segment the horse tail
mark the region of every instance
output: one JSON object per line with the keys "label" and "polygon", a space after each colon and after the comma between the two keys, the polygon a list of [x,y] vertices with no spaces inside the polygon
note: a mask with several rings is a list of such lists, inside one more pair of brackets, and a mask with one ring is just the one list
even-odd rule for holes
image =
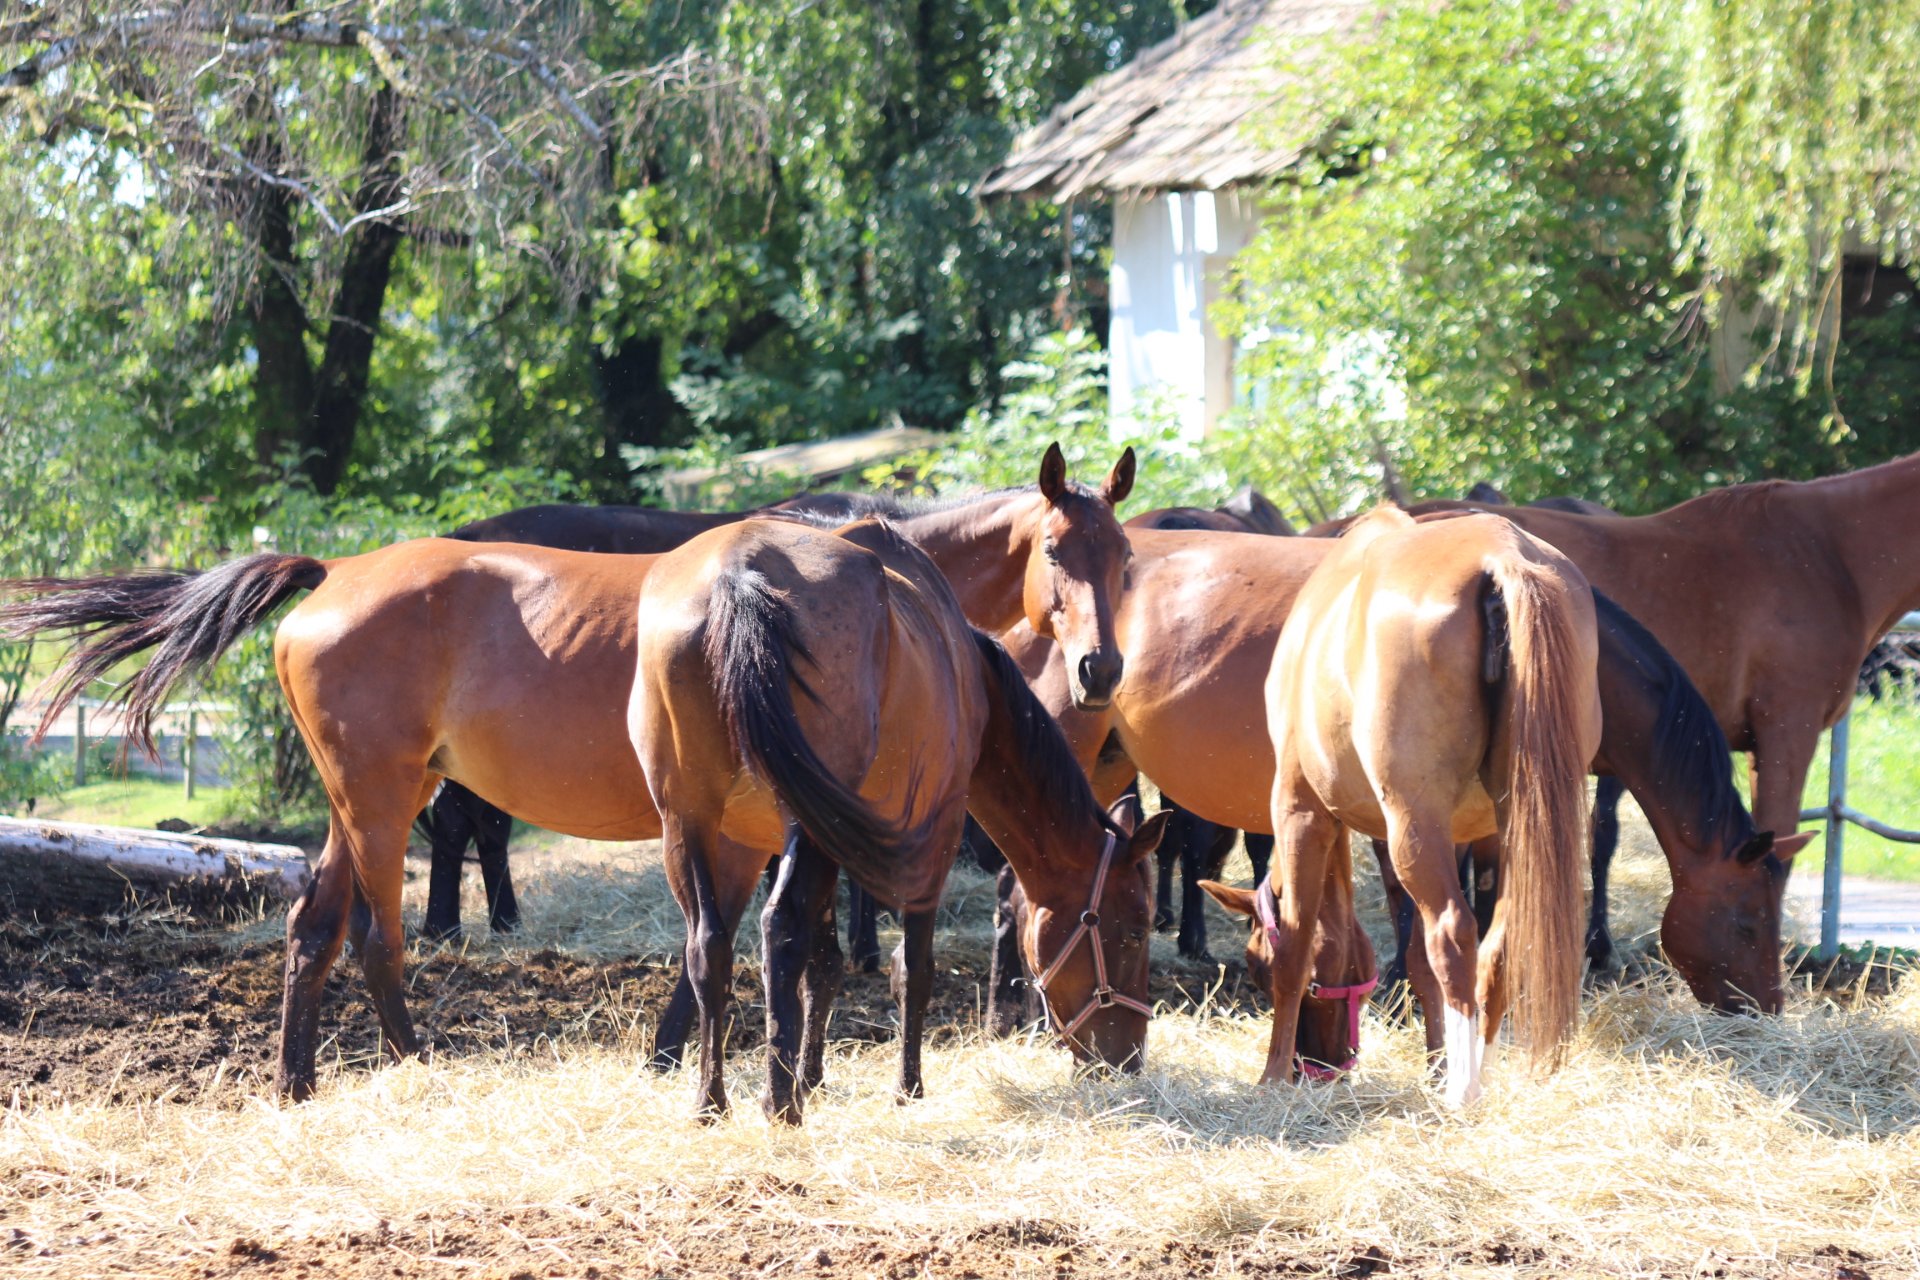
{"label": "horse tail", "polygon": [[1587,775],[1591,764],[1580,741],[1582,653],[1588,654],[1586,679],[1590,686],[1592,642],[1583,642],[1568,582],[1554,567],[1509,554],[1490,559],[1486,675],[1505,684],[1494,739],[1507,741],[1506,798],[1505,950],[1516,985],[1515,1024],[1535,1061],[1556,1061],[1577,1020],[1582,943],[1582,871],[1588,845]]}
{"label": "horse tail", "polygon": [[854,788],[836,775],[808,742],[797,717],[792,690],[797,689],[816,704],[822,701],[797,669],[797,662],[813,663],[787,595],[755,570],[734,567],[718,575],[711,589],[705,654],[713,677],[717,702],[736,751],[777,795],[791,817],[810,838],[857,879],[870,879],[899,862],[899,849],[906,837],[903,827],[880,816]]}
{"label": "horse tail", "polygon": [[151,755],[156,754],[152,733],[153,720],[177,683],[216,661],[239,639],[295,593],[317,587],[327,575],[326,564],[312,557],[262,552],[197,572],[162,572],[75,579],[42,578],[0,582],[0,594],[17,597],[0,608],[0,636],[16,640],[62,631],[79,641],[43,686],[51,697],[35,738],[46,734],[58,715],[88,686],[127,659],[151,648],[156,651],[144,668],[110,694],[107,702],[124,707],[129,737]]}

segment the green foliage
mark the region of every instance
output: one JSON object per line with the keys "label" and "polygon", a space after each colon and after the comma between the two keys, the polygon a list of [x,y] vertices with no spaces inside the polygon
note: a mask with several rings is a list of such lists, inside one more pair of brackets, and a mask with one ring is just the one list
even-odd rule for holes
{"label": "green foliage", "polygon": [[1914,122],[1920,118],[1920,2],[1900,0],[1679,0],[1673,25],[1672,64],[1679,83],[1687,175],[1696,197],[1689,219],[1704,259],[1720,279],[1760,286],[1762,294],[1782,310],[1798,366],[1808,371],[1821,356],[1820,327],[1834,316],[1841,254],[1863,245],[1889,261],[1912,261],[1920,244],[1920,172],[1913,164]]}
{"label": "green foliage", "polygon": [[[1898,688],[1884,701],[1856,698],[1851,715],[1847,777],[1847,804],[1892,826],[1909,830],[1920,829],[1920,705],[1913,700],[1911,688]],[[1907,881],[1920,881],[1920,846],[1889,841],[1851,824],[1847,830],[1843,866],[1847,874]],[[1816,753],[1803,795],[1804,806],[1825,805],[1828,782],[1829,756],[1825,739]],[[1811,867],[1822,856],[1818,843],[1800,856]]]}
{"label": "green foliage", "polygon": [[1051,443],[1060,443],[1071,477],[1097,486],[1128,444],[1137,450],[1137,479],[1127,506],[1136,511],[1192,503],[1214,504],[1223,496],[1220,478],[1202,452],[1181,442],[1171,416],[1138,415],[1141,424],[1131,437],[1119,440],[1110,433],[1105,353],[1085,330],[1048,334],[1037,340],[1027,358],[1009,365],[1001,372],[1008,389],[997,410],[977,409],[968,416],[952,445],[876,469],[876,480],[898,469],[916,473],[919,487],[931,492],[956,492],[1031,484],[1037,478],[1040,460]]}
{"label": "green foliage", "polygon": [[1274,217],[1239,263],[1241,304],[1226,321],[1255,344],[1240,367],[1257,392],[1253,422],[1315,486],[1326,508],[1346,508],[1378,484],[1377,456],[1387,453],[1415,493],[1448,493],[1489,478],[1528,496],[1570,491],[1636,509],[1691,494],[1704,380],[1693,376],[1703,353],[1686,324],[1692,281],[1674,265],[1667,238],[1677,167],[1672,95],[1638,52],[1647,39],[1645,6],[1547,0],[1463,0],[1445,5],[1404,4],[1389,10],[1375,39],[1358,39],[1311,63],[1273,118],[1339,121],[1296,177],[1273,190]]}

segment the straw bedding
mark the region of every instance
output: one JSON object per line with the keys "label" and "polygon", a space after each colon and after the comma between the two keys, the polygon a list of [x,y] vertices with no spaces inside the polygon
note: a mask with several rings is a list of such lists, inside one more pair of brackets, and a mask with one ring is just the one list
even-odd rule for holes
{"label": "straw bedding", "polygon": [[[639,1063],[652,1011],[614,989],[603,969],[672,950],[678,926],[650,847],[598,848],[558,843],[521,860],[529,932],[507,945],[483,940],[428,965],[412,996],[417,1012],[433,1000],[425,984],[478,974],[508,985],[528,956],[572,955],[585,989],[540,1032],[457,1038],[427,1063],[372,1067],[365,1005],[336,998],[339,1034],[316,1101],[282,1108],[264,1093],[265,1051],[219,1057],[184,1074],[46,1093],[17,1085],[0,1129],[0,1275],[1071,1275],[1304,1274],[1920,1276],[1920,986],[1886,979],[1817,991],[1802,979],[1780,1019],[1724,1019],[1705,1013],[1644,956],[1632,981],[1590,986],[1580,1034],[1559,1074],[1535,1079],[1514,1054],[1495,1064],[1485,1101],[1462,1116],[1445,1113],[1424,1068],[1418,1031],[1369,1014],[1360,1071],[1340,1085],[1256,1090],[1267,1021],[1232,984],[1165,960],[1187,996],[1152,1028],[1150,1070],[1135,1080],[1072,1080],[1065,1054],[1040,1038],[984,1041],[966,1013],[983,967],[989,884],[963,874],[940,943],[949,1024],[927,1054],[927,1099],[895,1105],[891,1044],[842,1042],[801,1132],[773,1131],[758,1115],[758,1049],[736,1053],[728,1079],[735,1115],[712,1128],[691,1122],[689,1075],[654,1076]],[[1616,880],[1622,943],[1645,950],[1665,875],[1640,829]],[[216,930],[226,955],[269,949],[275,921]],[[1215,918],[1215,952],[1238,951],[1230,925]],[[248,995],[272,1014],[269,986]]]}

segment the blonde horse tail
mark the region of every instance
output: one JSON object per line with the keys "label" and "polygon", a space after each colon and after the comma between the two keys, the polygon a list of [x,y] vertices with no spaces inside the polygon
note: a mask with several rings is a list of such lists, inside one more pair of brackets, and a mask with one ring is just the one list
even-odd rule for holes
{"label": "blonde horse tail", "polygon": [[[1591,610],[1580,610],[1574,591],[1586,592],[1585,582],[1571,582],[1555,568],[1510,552],[1488,560],[1495,593],[1488,597],[1487,675],[1497,679],[1504,664],[1505,689],[1494,741],[1506,743],[1505,771],[1495,767],[1491,781],[1506,786],[1504,837],[1508,857],[1502,885],[1506,962],[1516,987],[1514,1024],[1536,1064],[1557,1065],[1561,1049],[1577,1023],[1583,933],[1582,874],[1588,846],[1587,774],[1591,763],[1582,745],[1582,691],[1592,689],[1595,642],[1578,629]],[[1497,649],[1501,621],[1505,620],[1505,663]]]}

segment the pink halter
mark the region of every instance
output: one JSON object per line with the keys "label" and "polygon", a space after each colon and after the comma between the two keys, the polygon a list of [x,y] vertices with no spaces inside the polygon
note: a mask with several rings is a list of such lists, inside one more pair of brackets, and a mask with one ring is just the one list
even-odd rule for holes
{"label": "pink halter", "polygon": [[[1299,1071],[1310,1079],[1322,1081],[1332,1080],[1356,1066],[1359,1052],[1361,1015],[1370,994],[1377,986],[1377,976],[1360,983],[1330,988],[1310,981],[1307,990],[1308,997],[1326,1000],[1346,1000],[1348,1016],[1348,1038],[1353,1050],[1342,1063],[1331,1067],[1304,1060],[1296,1053],[1294,1061]],[[1255,915],[1266,932],[1275,963],[1279,960],[1280,939],[1277,918],[1277,902],[1270,880],[1263,878],[1254,895]]]}
{"label": "pink halter", "polygon": [[[1085,1005],[1075,1017],[1063,1027],[1055,1027],[1063,1037],[1070,1039],[1092,1014],[1099,1010],[1117,1005],[1131,1009],[1151,1018],[1153,1012],[1149,1006],[1112,988],[1108,980],[1103,947],[1096,931],[1099,920],[1098,909],[1117,844],[1117,836],[1108,831],[1092,886],[1089,904],[1055,959],[1037,979],[1035,983],[1045,997],[1048,985],[1076,949],[1083,938],[1089,939],[1094,963],[1096,984]],[[1043,1000],[1049,1022],[1055,1021],[1050,1000]]]}

